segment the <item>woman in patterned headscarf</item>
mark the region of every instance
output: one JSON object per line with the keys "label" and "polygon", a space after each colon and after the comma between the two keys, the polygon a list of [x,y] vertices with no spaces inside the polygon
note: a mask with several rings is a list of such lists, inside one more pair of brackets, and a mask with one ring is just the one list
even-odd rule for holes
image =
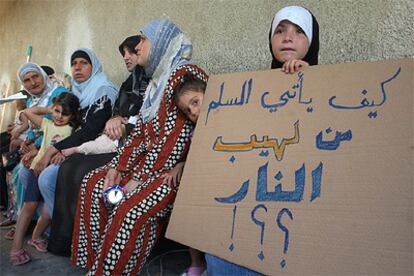
{"label": "woman in patterned headscarf", "polygon": [[[191,134],[194,126],[178,109],[172,96],[178,84],[182,82],[184,73],[189,73],[206,82],[207,74],[197,66],[189,64],[192,50],[191,43],[178,27],[168,20],[154,20],[143,27],[141,41],[136,48],[139,56],[138,63],[145,68],[146,75],[152,78],[146,92],[144,102],[135,127],[128,137],[125,145],[114,159],[105,167],[92,171],[84,178],[80,192],[72,245],[72,264],[89,268],[89,275],[103,275],[138,274],[150,253],[162,229],[171,210],[176,194],[176,189],[163,182],[162,174],[169,171],[187,154]],[[104,205],[103,190],[117,182],[124,188],[125,194],[121,201],[109,209]]]}

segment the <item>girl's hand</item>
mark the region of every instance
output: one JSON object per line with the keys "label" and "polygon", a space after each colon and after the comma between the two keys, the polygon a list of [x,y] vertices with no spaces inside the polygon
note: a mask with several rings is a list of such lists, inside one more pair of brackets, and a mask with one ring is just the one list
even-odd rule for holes
{"label": "girl's hand", "polygon": [[282,72],[288,73],[292,74],[298,71],[303,67],[309,66],[310,65],[306,62],[302,60],[292,59],[290,59],[283,64],[282,68]]}
{"label": "girl's hand", "polygon": [[24,154],[21,160],[22,163],[24,167],[29,168],[35,156],[37,155],[38,151],[39,150],[35,149],[28,152],[29,153]]}
{"label": "girl's hand", "polygon": [[45,108],[47,109],[45,110],[47,114],[48,113],[53,113],[53,111],[55,107],[55,105],[53,104],[51,105]]}
{"label": "girl's hand", "polygon": [[106,125],[105,126],[104,133],[108,135],[112,140],[116,140],[121,138],[122,136],[122,124],[126,124],[128,123],[128,119],[118,116],[119,117],[114,117],[107,121]]}
{"label": "girl's hand", "polygon": [[61,163],[65,158],[65,157],[61,152],[57,152],[57,153],[53,155],[54,156],[50,159],[50,163],[57,165]]}
{"label": "girl's hand", "polygon": [[33,150],[37,150],[33,143],[30,141],[29,140],[25,140],[21,145],[20,151],[24,154],[28,153]]}
{"label": "girl's hand", "polygon": [[34,171],[37,176],[48,166],[50,161],[50,157],[48,155],[44,154],[36,164],[34,170]]}
{"label": "girl's hand", "polygon": [[120,179],[121,181],[121,176],[119,172],[115,169],[111,168],[112,169],[109,169],[105,178],[103,190],[103,192],[107,189],[112,186],[116,183],[119,183]]}
{"label": "girl's hand", "polygon": [[171,189],[175,189],[178,185],[180,182],[182,175],[185,162],[181,162],[177,164],[176,165],[169,173],[162,174],[164,175],[160,176],[164,178],[163,183],[164,184],[168,184]]}

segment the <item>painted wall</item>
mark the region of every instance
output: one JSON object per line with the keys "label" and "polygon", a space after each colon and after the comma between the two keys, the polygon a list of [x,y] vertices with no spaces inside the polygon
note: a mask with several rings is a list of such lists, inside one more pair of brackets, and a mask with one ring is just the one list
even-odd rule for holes
{"label": "painted wall", "polygon": [[[0,97],[12,94],[20,87],[16,77],[17,70],[21,63],[25,62],[28,46],[33,45],[32,61],[41,64],[47,64],[59,71],[70,73],[70,55],[76,47],[90,47],[95,51],[103,64],[105,71],[115,83],[120,84],[128,75],[118,50],[119,43],[127,36],[136,34],[140,27],[150,20],[156,18],[169,18],[182,28],[192,38],[194,51],[193,56],[194,62],[202,66],[211,74],[269,69],[271,58],[268,46],[268,33],[271,21],[276,11],[287,5],[299,4],[311,10],[319,21],[321,47],[319,60],[321,64],[360,61],[370,61],[395,58],[414,57],[414,0],[300,0],[296,1],[282,0],[116,0],[109,1],[85,0],[74,1],[54,0],[2,0],[0,5]],[[6,123],[12,119],[13,109],[11,104],[0,106],[0,129],[4,130]]]}

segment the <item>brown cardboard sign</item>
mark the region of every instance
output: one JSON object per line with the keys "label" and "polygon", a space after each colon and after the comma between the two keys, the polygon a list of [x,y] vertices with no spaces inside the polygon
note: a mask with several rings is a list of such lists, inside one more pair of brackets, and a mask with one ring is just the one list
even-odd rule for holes
{"label": "brown cardboard sign", "polygon": [[413,59],[387,61],[314,66],[292,75],[287,75],[277,70],[218,75],[210,77],[202,108],[167,232],[168,238],[269,275],[282,274],[394,274],[413,275],[413,101]]}

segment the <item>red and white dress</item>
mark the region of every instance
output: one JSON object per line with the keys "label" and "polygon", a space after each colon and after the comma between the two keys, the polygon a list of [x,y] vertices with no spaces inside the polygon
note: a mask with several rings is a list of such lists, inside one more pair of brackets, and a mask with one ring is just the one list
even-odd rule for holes
{"label": "red and white dress", "polygon": [[[80,190],[72,243],[72,264],[88,268],[91,275],[137,275],[145,262],[162,230],[167,218],[171,211],[177,190],[170,188],[167,184],[163,184],[162,174],[171,170],[180,160],[184,160],[188,150],[191,136],[194,126],[177,107],[173,98],[173,91],[182,80],[185,73],[190,73],[206,82],[208,77],[204,71],[195,65],[185,65],[174,70],[169,79],[157,115],[149,123],[144,123],[140,117],[135,128],[127,138],[125,146],[120,150],[118,155],[107,165],[92,171],[84,177]],[[134,190],[126,194],[120,203],[110,210],[105,207],[103,199],[103,185],[108,168],[116,168],[121,174],[120,186],[124,185],[131,179],[141,182]]]}

